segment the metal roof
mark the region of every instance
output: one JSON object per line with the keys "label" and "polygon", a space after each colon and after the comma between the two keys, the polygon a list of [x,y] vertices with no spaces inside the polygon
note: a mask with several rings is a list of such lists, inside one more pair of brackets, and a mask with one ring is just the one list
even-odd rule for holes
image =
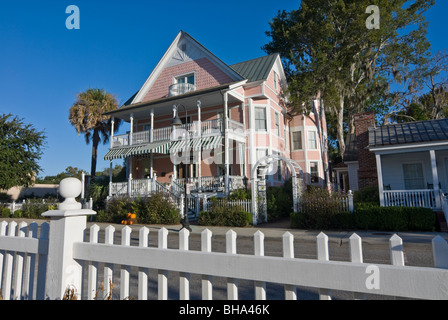
{"label": "metal roof", "polygon": [[279,55],[278,53],[273,54],[250,60],[235,64],[229,66],[234,70],[242,76],[243,78],[248,79],[249,82],[253,82],[267,79],[275,61]]}
{"label": "metal roof", "polygon": [[447,140],[448,143],[448,119],[441,119],[437,120],[433,120],[387,125],[375,128],[369,128],[369,147],[387,146],[412,143],[419,143],[440,141]]}

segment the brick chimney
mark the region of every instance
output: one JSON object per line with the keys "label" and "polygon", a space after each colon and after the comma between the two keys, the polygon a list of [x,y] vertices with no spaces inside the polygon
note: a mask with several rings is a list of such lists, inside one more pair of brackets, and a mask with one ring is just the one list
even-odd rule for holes
{"label": "brick chimney", "polygon": [[367,187],[373,186],[377,187],[378,185],[377,171],[375,154],[369,151],[368,147],[369,145],[369,128],[375,127],[375,116],[374,112],[365,112],[354,116],[355,132],[357,147],[359,169],[358,173],[359,185],[360,189]]}

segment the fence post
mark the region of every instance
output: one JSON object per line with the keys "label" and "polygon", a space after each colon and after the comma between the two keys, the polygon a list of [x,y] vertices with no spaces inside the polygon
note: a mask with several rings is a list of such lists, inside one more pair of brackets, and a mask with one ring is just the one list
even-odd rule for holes
{"label": "fence post", "polygon": [[82,286],[82,267],[80,263],[73,258],[73,244],[84,240],[84,232],[86,228],[86,216],[97,214],[89,209],[81,209],[81,204],[76,202],[75,198],[80,195],[82,186],[80,181],[75,178],[68,178],[61,181],[59,187],[61,196],[66,200],[60,204],[58,210],[53,210],[43,213],[42,216],[50,218],[49,248],[48,255],[45,298],[52,300],[62,299],[67,288],[74,289],[78,298],[80,298]]}
{"label": "fence post", "polygon": [[350,213],[353,213],[354,211],[354,196],[352,190],[349,190],[348,194],[349,204],[349,209]]}

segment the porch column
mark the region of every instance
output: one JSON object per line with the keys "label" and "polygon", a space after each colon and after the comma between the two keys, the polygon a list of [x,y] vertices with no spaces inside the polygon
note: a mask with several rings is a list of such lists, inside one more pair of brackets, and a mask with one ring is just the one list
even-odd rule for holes
{"label": "porch column", "polygon": [[[202,183],[201,178],[202,174],[201,169],[201,163],[202,159],[201,154],[202,148],[200,148],[197,155],[197,159],[196,163],[197,167],[198,183],[198,188],[200,193],[202,190]],[[200,139],[202,135],[201,113],[201,101],[199,100],[197,101],[198,117],[198,135]]]}
{"label": "porch column", "polygon": [[376,162],[377,168],[378,184],[379,190],[380,204],[381,206],[385,206],[384,196],[383,191],[384,193],[383,180],[382,173],[381,156],[380,154],[376,154]]}
{"label": "porch column", "polygon": [[112,160],[110,160],[110,165],[109,178],[110,178],[109,185],[109,197],[112,197],[112,182],[113,184],[112,177],[112,173],[113,167]]}
{"label": "porch column", "polygon": [[225,92],[223,97],[224,101],[224,113],[225,143],[225,191],[227,195],[229,192],[229,150],[230,150],[229,146],[228,127],[229,129],[228,122],[228,94],[229,93]]}
{"label": "porch column", "polygon": [[129,145],[132,145],[133,135],[133,131],[134,119],[133,112],[130,116],[130,130],[129,141]]}
{"label": "porch column", "polygon": [[114,130],[115,119],[112,115],[111,120],[111,127],[110,142],[110,148],[113,148],[113,144]]}
{"label": "porch column", "polygon": [[[151,109],[150,114],[150,125],[149,142],[151,143],[153,142],[153,138],[154,122],[154,109]],[[153,152],[151,152],[150,155],[150,178],[153,178],[154,173],[153,166],[153,158],[154,160]]]}
{"label": "porch column", "polygon": [[433,180],[433,187],[435,200],[435,204],[437,208],[441,208],[442,207],[440,195],[439,181],[438,174],[435,150],[430,150],[431,165]]}

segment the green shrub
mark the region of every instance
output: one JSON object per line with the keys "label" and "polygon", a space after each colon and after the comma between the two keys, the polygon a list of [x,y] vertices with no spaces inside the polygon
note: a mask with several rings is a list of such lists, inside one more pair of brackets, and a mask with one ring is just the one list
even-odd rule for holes
{"label": "green shrub", "polygon": [[11,213],[11,210],[8,208],[5,207],[1,209],[1,217],[5,218],[9,218]]}
{"label": "green shrub", "polygon": [[431,209],[407,207],[391,207],[367,206],[363,208],[355,210],[354,219],[355,217],[355,224],[357,228],[367,230],[401,231],[433,231],[435,227],[435,214]]}
{"label": "green shrub", "polygon": [[228,197],[229,200],[251,200],[251,192],[249,189],[241,188],[233,191],[232,191]]}
{"label": "green shrub", "polygon": [[108,201],[106,210],[98,210],[102,214],[97,214],[96,221],[118,223],[125,219],[127,213],[135,213],[137,216],[137,222],[141,224],[178,224],[180,220],[179,210],[174,205],[169,198],[161,193],[157,193],[149,197],[142,198],[116,197]]}
{"label": "green shrub", "polygon": [[15,210],[13,216],[15,218],[22,218],[22,214],[23,214],[22,210],[18,209],[19,210]]}
{"label": "green shrub", "polygon": [[21,210],[21,217],[31,219],[41,219],[44,212],[51,210],[57,210],[57,204],[58,200],[54,198],[50,198],[42,200],[43,199],[34,198],[36,199],[27,199],[23,204]]}
{"label": "green shrub", "polygon": [[378,187],[366,187],[354,192],[354,199],[355,207],[357,204],[364,203],[368,203],[376,205],[380,205],[379,198],[379,191]]}
{"label": "green shrub", "polygon": [[251,213],[243,211],[243,208],[239,206],[231,206],[227,205],[226,201],[222,199],[219,203],[216,199],[211,199],[211,203],[208,208],[208,211],[201,211],[198,220],[199,225],[218,226],[245,227],[252,223],[252,217]]}
{"label": "green shrub", "polygon": [[292,190],[289,186],[287,181],[283,187],[268,187],[266,192],[267,200],[267,207],[268,221],[272,221],[285,216],[288,216],[290,212],[293,205],[293,201]]}
{"label": "green shrub", "polygon": [[341,198],[343,195],[339,193],[330,193],[327,189],[307,186],[299,202],[299,208],[300,214],[291,217],[291,222],[295,227],[309,229],[337,229],[351,225],[352,225],[351,218],[347,218],[347,214],[345,214],[341,204]]}

